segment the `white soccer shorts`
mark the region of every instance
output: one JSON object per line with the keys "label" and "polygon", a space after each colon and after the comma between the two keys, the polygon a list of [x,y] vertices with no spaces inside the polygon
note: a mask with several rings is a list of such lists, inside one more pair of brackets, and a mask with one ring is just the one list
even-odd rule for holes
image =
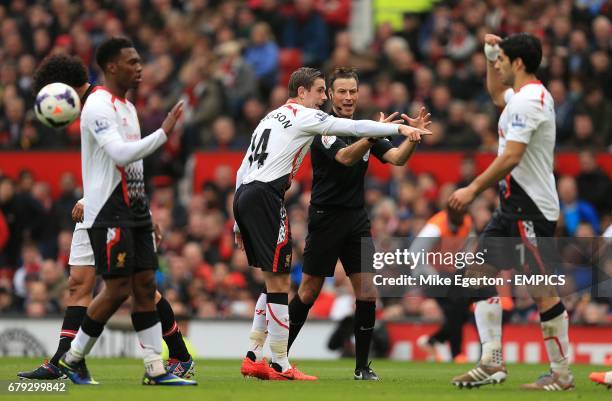
{"label": "white soccer shorts", "polygon": [[93,267],[95,264],[94,254],[91,245],[88,233],[86,229],[76,229],[73,234],[70,253],[69,262],[70,267],[80,267],[84,266]]}

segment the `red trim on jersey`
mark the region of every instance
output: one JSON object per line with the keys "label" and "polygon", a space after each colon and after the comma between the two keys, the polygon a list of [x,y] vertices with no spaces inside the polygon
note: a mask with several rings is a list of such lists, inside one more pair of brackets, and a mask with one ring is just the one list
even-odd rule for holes
{"label": "red trim on jersey", "polygon": [[540,98],[541,105],[543,108],[544,104],[544,100],[545,94],[544,90],[542,90]]}
{"label": "red trim on jersey", "polygon": [[128,192],[126,175],[125,170],[125,168],[121,167],[117,167],[121,175],[121,181],[123,197],[124,201],[129,208],[130,205],[129,194]]}
{"label": "red trim on jersey", "polygon": [[560,342],[557,336],[549,336],[551,337],[546,337],[542,340],[545,342],[549,340],[553,340],[556,344],[562,357],[565,358],[565,354],[564,353]]}
{"label": "red trim on jersey", "polygon": [[527,237],[523,223],[524,223],[523,219],[517,221],[519,231],[522,241],[529,250],[531,251],[535,258],[541,273],[545,275],[545,267],[543,262],[538,248],[532,244]]}
{"label": "red trim on jersey", "polygon": [[291,171],[289,177],[289,186],[290,186],[295,175],[295,165],[297,164],[297,160],[301,153],[305,145],[303,145],[303,146],[299,148],[292,161]]}
{"label": "red trim on jersey", "polygon": [[62,329],[60,333],[60,337],[68,337],[73,338],[76,336],[77,332],[78,331]]}
{"label": "red trim on jersey", "polygon": [[289,109],[293,112],[294,116],[296,116],[298,110],[289,104],[286,104],[282,107],[285,107]]}
{"label": "red trim on jersey", "polygon": [[113,228],[114,231],[115,229],[115,237],[109,241],[108,241],[106,245],[107,257],[107,271],[110,271],[111,259],[111,251],[113,246],[117,244],[120,240],[121,234],[120,228]]}
{"label": "red trim on jersey", "polygon": [[278,269],[278,259],[280,254],[280,250],[288,243],[289,236],[288,217],[286,214],[285,217],[283,224],[284,224],[285,232],[285,237],[283,241],[276,246],[273,262],[272,271],[276,273]]}
{"label": "red trim on jersey", "polygon": [[517,93],[524,87],[531,84],[536,84],[540,85],[542,84],[541,81],[537,80],[531,80],[533,81],[528,81],[526,82],[518,88],[515,92],[515,94]]}
{"label": "red trim on jersey", "polygon": [[165,337],[169,336],[177,332],[178,330],[178,326],[176,321],[174,321],[173,325],[167,332],[163,333],[163,335],[161,336]]}
{"label": "red trim on jersey", "polygon": [[298,102],[296,100],[292,99],[288,99],[285,104],[298,104]]}
{"label": "red trim on jersey", "polygon": [[281,322],[274,314],[270,305],[272,304],[267,304],[269,312],[275,322],[285,329],[289,330],[289,327]]}
{"label": "red trim on jersey", "polygon": [[104,86],[99,85],[101,86],[96,86],[92,92],[92,93],[98,90],[102,90],[108,92],[111,96],[111,101],[114,103],[116,99],[117,100],[123,103],[126,103],[127,101],[125,98],[114,95],[109,89]]}
{"label": "red trim on jersey", "polygon": [[510,173],[506,175],[504,179],[506,183],[506,193],[504,194],[504,198],[507,199],[511,196],[511,175]]}

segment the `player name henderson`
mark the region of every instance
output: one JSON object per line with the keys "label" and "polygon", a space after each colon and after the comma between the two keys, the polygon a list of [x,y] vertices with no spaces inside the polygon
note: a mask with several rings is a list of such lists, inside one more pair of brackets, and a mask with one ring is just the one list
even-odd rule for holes
{"label": "player name henderson", "polygon": [[424,275],[415,277],[405,274],[395,277],[385,277],[381,274],[373,275],[373,283],[377,286],[448,286],[452,285],[464,287],[470,287],[493,286],[508,284],[521,285],[565,285],[565,275],[556,275],[552,274],[538,275],[525,275],[519,274],[514,276],[510,279],[505,279],[501,277],[491,277],[487,276],[475,277],[464,277],[456,274],[453,278],[436,275]]}

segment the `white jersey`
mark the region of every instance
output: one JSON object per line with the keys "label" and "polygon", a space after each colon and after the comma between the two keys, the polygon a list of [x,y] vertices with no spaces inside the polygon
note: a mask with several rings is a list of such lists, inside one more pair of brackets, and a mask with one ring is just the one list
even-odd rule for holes
{"label": "white jersey", "polygon": [[516,93],[511,89],[506,90],[504,97],[506,104],[498,122],[499,143],[498,156],[504,152],[507,141],[515,141],[527,144],[526,150],[520,162],[500,184],[502,211],[527,217],[536,218],[542,215],[546,220],[555,221],[559,218],[559,202],[553,172],[554,152],[556,133],[554,103],[552,96],[540,82],[530,82],[519,89]]}
{"label": "white jersey", "polygon": [[129,101],[117,97],[102,87],[96,87],[86,100],[81,115],[81,150],[85,208],[83,227],[131,227],[151,224],[148,202],[145,192],[142,160],[136,160],[121,168],[103,148],[112,141],[120,140],[124,142],[138,141],[142,139],[136,109]]}
{"label": "white jersey", "polygon": [[364,120],[353,120],[337,118],[317,109],[308,108],[290,100],[284,105],[270,112],[262,119],[252,135],[251,142],[238,171],[236,187],[255,181],[270,183],[277,189],[282,192],[289,186],[299,167],[309,149],[315,135],[360,136],[384,136],[393,135],[398,133],[397,125],[381,123]]}

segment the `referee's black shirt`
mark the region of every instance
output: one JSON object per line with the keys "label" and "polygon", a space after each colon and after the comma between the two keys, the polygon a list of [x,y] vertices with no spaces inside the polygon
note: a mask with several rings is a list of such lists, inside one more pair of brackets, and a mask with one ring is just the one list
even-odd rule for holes
{"label": "referee's black shirt", "polygon": [[377,139],[370,149],[355,165],[345,166],[335,160],[336,153],[341,149],[361,139],[357,137],[341,137],[316,135],[311,146],[311,159],[313,171],[313,178],[311,200],[313,206],[323,208],[345,208],[358,209],[364,207],[364,180],[368,165],[369,156],[372,154],[384,163],[383,155],[394,146],[391,142],[383,138]]}

